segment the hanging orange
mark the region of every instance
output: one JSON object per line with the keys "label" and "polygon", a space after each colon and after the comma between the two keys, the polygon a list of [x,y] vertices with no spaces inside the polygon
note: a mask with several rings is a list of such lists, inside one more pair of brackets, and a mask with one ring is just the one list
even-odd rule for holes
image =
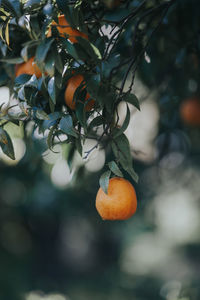
{"label": "hanging orange", "polygon": [[[78,31],[80,30],[74,29],[72,28],[66,20],[64,15],[62,15],[58,17],[58,22],[57,24],[54,20],[51,25],[52,26],[56,26],[56,27],[59,32],[61,37],[66,37],[66,35],[70,36],[67,38],[73,43],[77,43],[77,41],[76,37],[78,36],[82,37],[86,39],[88,39],[88,37],[85,33]],[[51,26],[47,35],[47,37],[50,37],[51,35]]]}
{"label": "hanging orange", "polygon": [[102,188],[99,189],[96,198],[96,208],[102,219],[107,220],[124,220],[129,218],[136,212],[137,206],[137,199],[135,190],[132,184],[127,180],[123,178],[116,177],[109,180],[108,193],[109,194],[105,194]]}
{"label": "hanging orange", "polygon": [[[72,77],[68,80],[67,85],[64,96],[66,105],[72,109],[73,110],[75,110],[76,106],[76,104],[73,98],[74,98],[74,94],[77,88],[81,85],[84,80],[84,77],[80,74],[79,74]],[[92,99],[88,101],[88,102],[85,106],[85,110],[88,111],[89,111],[93,108],[95,101]],[[84,101],[87,101],[90,97],[89,93],[87,93]]]}
{"label": "hanging orange", "polygon": [[37,78],[38,78],[42,76],[42,73],[39,68],[34,61],[34,57],[31,58],[26,62],[16,65],[15,70],[15,75],[16,77],[22,74],[26,74],[31,75],[35,74]]}
{"label": "hanging orange", "polygon": [[189,98],[185,100],[182,104],[180,108],[180,111],[181,117],[185,124],[187,124],[193,126],[200,126],[200,99],[199,99],[195,97],[193,98]]}

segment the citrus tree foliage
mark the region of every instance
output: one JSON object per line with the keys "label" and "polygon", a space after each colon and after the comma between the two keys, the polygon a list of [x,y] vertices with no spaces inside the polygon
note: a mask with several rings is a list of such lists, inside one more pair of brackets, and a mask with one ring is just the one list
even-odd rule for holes
{"label": "citrus tree foliage", "polygon": [[[1,63],[0,84],[9,87],[13,98],[17,99],[20,112],[11,114],[11,106],[1,111],[0,118],[0,145],[4,153],[13,159],[15,158],[11,139],[4,128],[5,123],[12,122],[23,127],[25,131],[30,121],[34,121],[34,130],[38,129],[40,133],[48,133],[46,142],[50,150],[57,143],[67,143],[71,145],[69,159],[73,157],[75,150],[79,152],[81,156],[87,158],[94,148],[101,147],[112,150],[115,160],[106,163],[105,171],[100,180],[101,185],[106,191],[111,173],[121,177],[127,172],[136,182],[138,178],[133,168],[129,142],[124,132],[129,125],[130,113],[128,105],[125,120],[119,127],[118,105],[122,102],[131,104],[140,109],[139,101],[132,91],[136,69],[148,46],[154,33],[158,28],[169,9],[176,2],[163,0],[145,1],[134,0],[130,1],[56,0],[30,0],[26,1],[10,0],[2,0],[0,12],[0,53]],[[76,91],[73,100],[76,104],[76,109],[72,110],[65,105],[64,95],[68,79],[80,73],[84,77],[84,81]],[[52,22],[58,22],[58,15],[64,15],[71,28],[76,29],[87,35],[88,39],[81,36],[76,37],[77,43],[72,43],[67,35],[62,36],[56,26],[52,26]],[[15,73],[16,65],[26,61],[33,56],[37,65],[42,72],[42,76],[38,78],[34,75],[22,74],[16,78]],[[87,138],[96,140],[95,146],[87,152],[83,153],[82,146]],[[92,110],[88,112],[84,108],[91,99],[95,99],[95,104]],[[125,85],[130,74],[131,76],[130,86],[125,91]],[[83,102],[87,91],[90,96],[89,100]],[[51,36],[47,35],[51,26]]]}

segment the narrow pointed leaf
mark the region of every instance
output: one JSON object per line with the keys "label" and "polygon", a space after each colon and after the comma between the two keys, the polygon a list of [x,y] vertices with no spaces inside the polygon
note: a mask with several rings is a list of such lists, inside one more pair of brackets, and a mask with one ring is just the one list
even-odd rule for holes
{"label": "narrow pointed leaf", "polygon": [[108,190],[110,175],[111,175],[111,171],[109,171],[111,170],[107,171],[101,175],[99,182],[100,186],[107,195]]}
{"label": "narrow pointed leaf", "polygon": [[124,101],[129,103],[136,107],[139,111],[140,109],[140,104],[138,98],[133,94],[124,94],[123,99]]}
{"label": "narrow pointed leaf", "polygon": [[112,161],[108,163],[108,165],[111,171],[116,175],[120,177],[123,177],[123,175],[116,163],[115,161]]}
{"label": "narrow pointed leaf", "polygon": [[55,77],[53,77],[49,80],[48,85],[48,92],[51,99],[54,105],[55,103],[56,105],[56,92],[55,81]]}
{"label": "narrow pointed leaf", "polygon": [[113,132],[113,137],[115,138],[121,135],[127,128],[129,124],[130,120],[130,110],[127,104],[127,111],[125,119],[120,129],[116,128],[115,129]]}
{"label": "narrow pointed leaf", "polygon": [[10,137],[6,131],[2,128],[0,128],[0,146],[2,149],[3,153],[7,155],[7,156],[13,160],[15,160],[15,157],[13,145]]}

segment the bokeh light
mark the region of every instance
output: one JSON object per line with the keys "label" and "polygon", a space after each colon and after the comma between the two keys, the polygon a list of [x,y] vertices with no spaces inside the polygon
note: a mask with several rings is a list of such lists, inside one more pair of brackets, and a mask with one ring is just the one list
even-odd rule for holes
{"label": "bokeh light", "polygon": [[54,165],[51,172],[51,179],[53,183],[57,186],[61,188],[67,186],[70,182],[72,178],[72,173],[70,173],[70,169],[65,159],[59,159]]}

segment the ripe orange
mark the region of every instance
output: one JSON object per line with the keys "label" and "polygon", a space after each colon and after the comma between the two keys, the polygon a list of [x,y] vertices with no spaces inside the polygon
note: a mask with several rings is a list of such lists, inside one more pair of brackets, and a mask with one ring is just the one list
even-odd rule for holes
{"label": "ripe orange", "polygon": [[182,104],[180,108],[180,112],[182,120],[187,124],[193,126],[200,126],[200,99],[199,99],[195,97],[193,98],[189,98],[185,100]]}
{"label": "ripe orange", "polygon": [[26,62],[16,65],[15,70],[15,75],[16,77],[22,74],[26,74],[31,75],[35,74],[37,78],[41,77],[42,75],[41,71],[40,70],[34,61],[34,57],[31,58]]}
{"label": "ripe orange", "polygon": [[[67,85],[65,92],[64,98],[65,96],[65,101],[66,105],[72,109],[73,110],[75,110],[76,106],[75,100],[74,102],[73,100],[74,94],[76,90],[80,85],[83,82],[84,78],[82,75],[78,74],[79,75],[75,75],[68,80]],[[95,101],[91,99],[92,100],[89,100],[85,107],[86,112],[87,111],[89,111],[93,108]],[[85,99],[86,102],[90,97],[89,93],[87,93]]]}
{"label": "ripe orange", "polygon": [[107,220],[124,220],[129,218],[136,212],[137,206],[137,199],[135,190],[133,186],[129,181],[123,178],[115,177],[111,179],[109,179],[108,194],[105,194],[102,188],[99,189],[96,198],[96,208],[102,219]]}
{"label": "ripe orange", "polygon": [[[88,37],[85,33],[81,32],[76,29],[73,29],[66,20],[64,15],[60,15],[58,18],[58,22],[57,24],[54,20],[51,25],[52,26],[56,26],[58,31],[59,31],[61,37],[65,37],[67,34],[69,37],[68,39],[73,43],[77,43],[77,39],[74,37],[78,36],[82,37],[86,39],[88,39]],[[50,37],[51,35],[51,26],[47,35],[47,37]]]}

